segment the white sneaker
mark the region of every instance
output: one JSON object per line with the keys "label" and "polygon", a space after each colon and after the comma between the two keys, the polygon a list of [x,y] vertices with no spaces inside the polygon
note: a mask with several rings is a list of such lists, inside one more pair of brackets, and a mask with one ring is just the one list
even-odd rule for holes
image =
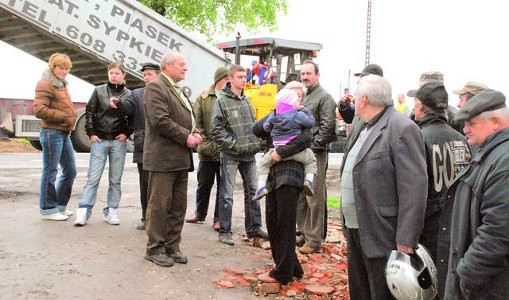
{"label": "white sneaker", "polygon": [[104,217],[105,221],[112,225],[118,225],[120,224],[118,216],[118,209],[112,208],[108,208],[108,215],[105,215]]}
{"label": "white sneaker", "polygon": [[76,213],[76,218],[74,222],[74,225],[77,226],[82,226],[86,225],[87,219],[87,208],[85,207],[81,208],[77,208]]}
{"label": "white sneaker", "polygon": [[61,211],[59,212],[62,214],[68,216],[72,216],[74,214],[73,211],[69,210],[65,209],[67,210]]}
{"label": "white sneaker", "polygon": [[68,219],[69,217],[69,216],[61,214],[60,212],[56,212],[50,214],[42,215],[42,219],[45,220],[60,221],[64,221]]}

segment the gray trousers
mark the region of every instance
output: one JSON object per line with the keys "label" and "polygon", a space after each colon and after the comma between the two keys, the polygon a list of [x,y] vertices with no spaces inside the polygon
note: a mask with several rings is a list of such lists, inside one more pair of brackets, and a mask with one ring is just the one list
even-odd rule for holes
{"label": "gray trousers", "polygon": [[324,233],[326,198],[326,175],[328,155],[326,151],[315,153],[317,169],[316,175],[314,179],[314,196],[307,196],[303,193],[300,194],[297,206],[297,227],[304,235],[306,245],[316,250],[320,248]]}

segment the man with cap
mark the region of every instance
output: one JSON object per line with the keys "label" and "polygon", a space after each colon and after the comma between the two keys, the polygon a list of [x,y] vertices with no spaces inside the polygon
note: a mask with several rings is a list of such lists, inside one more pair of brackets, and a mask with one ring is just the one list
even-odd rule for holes
{"label": "man with cap", "polygon": [[[188,223],[194,223],[203,222],[207,215],[209,204],[211,191],[215,179],[218,186],[220,178],[220,158],[219,145],[212,139],[210,134],[211,128],[211,119],[212,111],[218,95],[228,81],[228,76],[229,68],[225,67],[218,67],[214,74],[214,83],[196,99],[193,110],[196,118],[196,126],[203,138],[203,142],[199,145],[197,150],[199,159],[197,174],[198,183],[196,193],[196,209],[193,215],[184,220]],[[213,226],[216,231],[220,229],[218,202],[219,195],[216,187],[216,196],[213,222]]]}
{"label": "man with cap", "polygon": [[[261,84],[268,83],[273,83],[272,81],[274,76],[274,72],[267,66],[255,60],[254,59],[251,63],[252,65],[252,69],[245,80],[249,83],[255,74],[258,78],[258,85],[263,85]],[[267,78],[268,79],[270,80],[267,82]]]}
{"label": "man with cap", "polygon": [[[435,80],[444,83],[444,77],[442,72],[436,71],[429,71],[421,74],[419,84],[419,86],[422,86],[426,82]],[[451,127],[455,128],[454,123],[454,118],[457,111],[457,109],[450,105],[448,105],[447,110],[447,117],[448,123]],[[411,97],[415,97],[416,95],[417,89],[413,89],[415,90],[410,90],[407,92],[407,96]],[[410,119],[414,119],[414,116],[413,111],[410,115]]]}
{"label": "man with cap", "polygon": [[[134,89],[129,97],[123,100],[119,100],[118,98],[110,98],[110,108],[117,109],[120,114],[126,115],[134,117],[133,125],[134,133],[134,144],[133,163],[137,164],[139,176],[140,194],[140,200],[142,211],[141,223],[136,226],[137,229],[144,230],[146,217],[147,203],[148,171],[143,170],[143,150],[145,130],[145,122],[143,101],[144,87],[140,88]],[[159,65],[152,63],[143,63],[141,70],[145,84],[147,84],[159,76],[160,72],[160,68]]]}
{"label": "man with cap", "polygon": [[455,179],[448,192],[448,196],[454,199],[452,213],[448,268],[444,299],[509,299],[509,198],[508,194],[509,178],[509,110],[505,105],[506,98],[501,92],[487,89],[481,91],[460,108],[456,118],[465,121],[464,131],[469,143],[476,148],[471,164],[461,171]]}
{"label": "man with cap", "polygon": [[[460,100],[457,106],[461,109],[461,108],[466,102],[480,91],[488,88],[487,86],[481,83],[475,82],[467,82],[464,87],[458,90],[454,90],[453,93],[458,95]],[[455,121],[453,124],[454,130],[455,128],[458,132],[463,133],[464,123],[464,121]]]}
{"label": "man with cap", "polygon": [[442,253],[448,254],[448,250],[443,244],[447,245],[449,231],[450,210],[443,212],[444,205],[448,207],[447,191],[456,175],[469,164],[471,158],[470,149],[466,140],[463,135],[456,131],[447,124],[447,118],[448,94],[442,82],[438,81],[428,81],[422,85],[416,93],[414,104],[415,121],[421,130],[425,144],[428,181],[428,189],[426,209],[423,231],[419,239],[419,243],[425,246],[435,260],[438,272],[441,295],[443,294],[443,290],[447,268],[447,259],[437,260],[437,240],[439,240]]}
{"label": "man with cap", "polygon": [[[340,100],[338,104],[338,110],[341,115],[343,119],[347,124],[351,124],[355,115],[355,106],[351,104],[351,99],[348,94],[345,94]],[[375,64],[367,64],[362,71],[354,74],[354,76],[361,78],[367,75],[372,74],[377,75],[383,77],[383,70],[379,65]]]}

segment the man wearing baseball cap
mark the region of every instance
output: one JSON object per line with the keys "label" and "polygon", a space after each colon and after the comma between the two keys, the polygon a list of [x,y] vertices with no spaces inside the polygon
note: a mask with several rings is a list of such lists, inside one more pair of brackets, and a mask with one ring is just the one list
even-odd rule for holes
{"label": "man wearing baseball cap", "polygon": [[452,211],[448,269],[444,299],[509,299],[509,205],[507,189],[509,185],[509,110],[506,106],[506,97],[500,92],[485,88],[464,104],[456,116],[456,120],[465,120],[464,130],[469,144],[477,148],[471,163],[455,179],[448,192],[448,196],[454,199]]}
{"label": "man wearing baseball cap", "polygon": [[459,99],[458,108],[460,108],[471,98],[482,90],[489,88],[485,85],[481,83],[475,82],[467,82],[464,87],[458,90],[454,90],[453,93],[457,95],[459,95]]}
{"label": "man wearing baseball cap", "polygon": [[[435,260],[437,270],[440,296],[443,294],[447,269],[448,248],[442,246],[449,240],[450,229],[449,224],[451,210],[443,211],[443,207],[448,204],[447,191],[456,175],[469,164],[471,157],[469,145],[463,135],[452,128],[447,124],[448,93],[441,81],[433,80],[425,83],[417,90],[414,102],[415,121],[420,129],[425,143],[428,180],[428,190],[423,230],[418,242],[425,246]],[[445,259],[437,259],[437,252],[440,252]]]}
{"label": "man wearing baseball cap", "polygon": [[[120,113],[134,118],[133,122],[134,136],[134,142],[133,163],[137,164],[139,176],[140,194],[140,200],[142,211],[141,223],[135,227],[139,230],[145,230],[146,213],[148,202],[147,198],[148,178],[148,171],[143,170],[143,151],[145,131],[144,103],[143,98],[145,87],[133,89],[131,94],[128,98],[121,100],[114,98],[110,98],[110,107],[113,109],[118,109]],[[157,64],[148,62],[150,63],[143,63],[140,71],[143,73],[143,79],[146,85],[160,75],[160,66]]]}
{"label": "man wearing baseball cap", "polygon": [[[351,105],[351,98],[350,94],[346,94],[339,100],[338,105],[338,110],[341,115],[343,119],[347,124],[351,124],[355,115],[355,109],[354,105]],[[376,75],[383,77],[383,70],[379,65],[375,64],[367,64],[361,72],[355,73],[354,72],[354,76],[359,77],[359,81],[363,77],[371,74]]]}
{"label": "man wearing baseball cap", "polygon": [[[229,68],[225,67],[218,67],[214,74],[214,83],[196,99],[193,109],[196,120],[196,127],[200,132],[204,140],[198,147],[197,152],[198,152],[199,162],[197,173],[197,177],[198,183],[196,193],[196,209],[193,215],[184,220],[188,223],[196,223],[203,222],[207,215],[209,204],[211,191],[215,179],[218,186],[220,175],[220,156],[218,144],[210,137],[212,109],[221,90],[228,81],[228,76]],[[215,204],[213,222],[213,227],[217,232],[220,228],[218,202],[219,195],[216,187]]]}

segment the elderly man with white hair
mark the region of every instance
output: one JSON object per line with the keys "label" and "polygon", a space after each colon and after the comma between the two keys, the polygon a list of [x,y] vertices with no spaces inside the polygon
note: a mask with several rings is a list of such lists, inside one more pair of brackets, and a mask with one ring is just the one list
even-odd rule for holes
{"label": "elderly man with white hair", "polygon": [[384,274],[388,253],[393,249],[411,255],[417,246],[418,240],[423,227],[427,192],[427,178],[424,142],[418,126],[411,120],[394,109],[390,83],[385,79],[377,75],[367,75],[360,79],[356,93],[355,114],[360,118],[355,118],[341,168],[341,181],[343,225],[348,245],[348,274],[351,299],[392,299]]}
{"label": "elderly man with white hair", "polygon": [[457,115],[456,120],[465,121],[464,131],[469,143],[476,148],[471,164],[459,173],[448,192],[448,197],[454,199],[452,211],[449,253],[449,260],[444,299],[509,299],[509,196],[507,188],[509,184],[509,109],[505,105],[506,98],[502,93],[488,89],[484,89],[471,98],[467,103],[463,105]]}

